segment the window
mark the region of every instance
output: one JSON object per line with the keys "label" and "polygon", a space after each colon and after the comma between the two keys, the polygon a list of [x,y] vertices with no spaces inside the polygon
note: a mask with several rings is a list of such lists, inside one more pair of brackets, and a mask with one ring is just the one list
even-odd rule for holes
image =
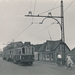
{"label": "window", "polygon": [[10,53],[11,55],[11,50]]}
{"label": "window", "polygon": [[52,54],[52,59],[53,57],[53,52]]}
{"label": "window", "polygon": [[18,50],[16,50],[16,54],[18,54]]}
{"label": "window", "polygon": [[49,50],[48,46],[47,49],[48,50]]}
{"label": "window", "polygon": [[49,54],[47,54],[47,58],[49,58]]}
{"label": "window", "polygon": [[33,48],[32,46],[32,55],[34,53]]}
{"label": "window", "polygon": [[19,51],[19,54],[21,54],[21,51]]}
{"label": "window", "polygon": [[51,43],[47,42],[46,47],[46,51],[49,51],[50,49],[50,44]]}
{"label": "window", "polygon": [[25,54],[25,48],[22,48],[22,53]]}
{"label": "window", "polygon": [[47,45],[46,50],[47,51],[49,51],[49,47]]}
{"label": "window", "polygon": [[29,53],[30,52],[31,55],[32,53],[32,48],[31,46]]}

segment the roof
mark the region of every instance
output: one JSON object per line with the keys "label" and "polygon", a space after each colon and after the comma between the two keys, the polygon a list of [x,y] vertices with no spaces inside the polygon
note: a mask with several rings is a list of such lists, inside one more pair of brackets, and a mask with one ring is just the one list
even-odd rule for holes
{"label": "roof", "polygon": [[37,45],[33,45],[35,49],[35,52],[37,52],[37,50],[44,44],[35,44]]}
{"label": "roof", "polygon": [[22,47],[23,45],[24,44],[20,41],[16,42],[12,42],[5,47],[4,48],[3,50],[11,49],[17,47]]}
{"label": "roof", "polygon": [[65,46],[69,49],[67,50],[71,51],[67,44],[65,43],[62,43],[66,45]]}
{"label": "roof", "polygon": [[58,41],[46,41],[49,42],[51,49],[51,50],[55,50],[59,45],[61,42],[61,40],[56,40]]}
{"label": "roof", "polygon": [[43,43],[37,51],[40,52],[44,52],[45,50],[46,43]]}
{"label": "roof", "polygon": [[75,48],[73,48],[70,52],[70,54],[75,54]]}
{"label": "roof", "polygon": [[[56,50],[57,47],[61,44],[61,40],[51,41],[52,40],[47,40],[46,42],[41,45],[37,51],[38,52],[45,52],[46,50],[46,46],[49,42],[49,46],[50,50]],[[68,46],[64,43],[62,44],[65,44],[68,49],[70,50]]]}
{"label": "roof", "polygon": [[29,42],[25,42],[24,45],[25,46],[31,45],[31,43]]}
{"label": "roof", "polygon": [[61,40],[54,41],[48,40],[46,42],[42,44],[42,45],[38,50],[38,52],[44,52],[46,49],[47,42],[48,43],[50,44],[50,49],[53,50],[60,44]]}

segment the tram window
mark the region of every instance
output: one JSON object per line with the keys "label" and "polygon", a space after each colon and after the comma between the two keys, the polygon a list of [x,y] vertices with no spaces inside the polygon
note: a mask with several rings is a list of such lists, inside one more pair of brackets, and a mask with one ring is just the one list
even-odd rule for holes
{"label": "tram window", "polygon": [[33,47],[32,49],[32,55],[33,53]]}
{"label": "tram window", "polygon": [[22,53],[25,54],[25,48],[22,48]]}

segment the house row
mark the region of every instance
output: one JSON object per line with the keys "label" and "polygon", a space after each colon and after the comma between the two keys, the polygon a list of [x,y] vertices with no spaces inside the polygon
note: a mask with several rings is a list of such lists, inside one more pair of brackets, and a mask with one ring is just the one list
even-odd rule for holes
{"label": "house row", "polygon": [[70,51],[69,47],[64,43],[61,42],[61,40],[53,41],[48,40],[42,44],[38,44],[34,45],[35,49],[35,60],[42,61],[47,61],[56,62],[57,58],[57,55],[60,54],[63,56],[62,45],[64,45],[65,53],[65,58],[66,56]]}
{"label": "house row", "polygon": [[24,46],[29,49],[32,48],[34,48],[34,54],[35,60],[42,61],[47,61],[56,62],[57,58],[57,55],[60,54],[63,56],[62,44],[63,46],[64,44],[65,54],[65,58],[66,56],[70,51],[69,47],[64,43],[61,42],[61,40],[51,41],[53,40],[47,40],[47,41],[41,44],[34,44],[36,45],[29,43],[31,42],[27,42],[23,43],[21,41],[17,42],[13,42],[6,46],[5,48],[11,48],[16,47],[20,47]]}

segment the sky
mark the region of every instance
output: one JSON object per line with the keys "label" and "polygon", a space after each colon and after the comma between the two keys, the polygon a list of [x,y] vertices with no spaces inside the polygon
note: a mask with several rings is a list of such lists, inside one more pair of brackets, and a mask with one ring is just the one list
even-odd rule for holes
{"label": "sky", "polygon": [[[24,42],[28,42],[27,41],[32,43],[33,44],[40,44],[44,42],[46,42],[46,40],[51,40],[55,41],[56,40],[60,40],[61,38],[61,30],[59,24],[57,24],[55,20],[50,18],[48,20],[48,18],[43,21],[43,24],[39,24],[40,21],[41,23],[44,18],[37,18],[27,17],[24,15],[28,15],[28,12],[31,11],[33,15],[43,15],[48,16],[48,13],[51,12],[52,16],[61,16],[60,3],[61,0],[0,0],[0,50],[4,49],[2,48],[4,47],[8,44],[12,42],[13,42],[13,38],[14,40],[14,42],[21,41],[24,43]],[[74,0],[63,0],[64,6],[64,26],[65,38],[65,42],[71,50],[72,49],[75,47],[75,33],[74,35],[75,29],[75,0],[72,4],[70,3]],[[47,11],[54,8],[57,8],[51,11]],[[58,19],[59,22],[61,22],[61,19]],[[33,24],[30,23],[34,22],[33,23]],[[49,38],[51,37],[52,39]]]}

